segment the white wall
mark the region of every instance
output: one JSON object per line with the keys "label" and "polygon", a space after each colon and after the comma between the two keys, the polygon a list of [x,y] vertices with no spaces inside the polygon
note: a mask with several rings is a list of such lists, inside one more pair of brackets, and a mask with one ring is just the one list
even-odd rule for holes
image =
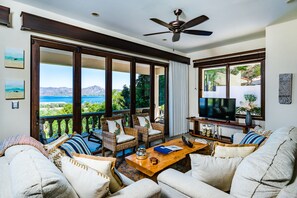
{"label": "white wall", "polygon": [[[196,59],[201,59],[216,56],[228,54],[245,51],[257,49],[261,48],[265,48],[265,38],[258,38],[260,39],[256,39],[248,41],[232,44],[218,47],[205,50],[191,53],[186,55],[192,59],[191,62]],[[193,64],[192,62],[189,71],[189,105],[190,107],[189,112],[189,116],[199,116],[198,111],[198,68],[193,68]],[[257,122],[257,124],[263,125],[263,123],[261,122]],[[189,129],[193,129],[192,123]],[[244,122],[241,118],[240,122]]]}
{"label": "white wall", "polygon": [[[63,39],[20,30],[22,24],[20,15],[22,11],[59,21],[95,31],[142,44],[153,47],[170,52],[172,52],[172,50],[137,39],[101,28],[52,13],[17,2],[9,0],[1,0],[1,5],[11,8],[12,18],[12,27],[10,28],[0,25],[0,141],[9,136],[21,133],[30,134],[30,39],[31,35],[63,41],[75,43],[87,46],[96,47],[93,46]],[[20,108],[16,110],[11,109],[11,101],[5,99],[4,88],[6,79],[25,80],[25,100],[20,100]],[[5,48],[16,48],[25,50],[25,69],[16,69],[4,68],[4,56],[3,56]],[[176,51],[174,52],[184,56],[184,54]],[[105,49],[101,47],[97,47],[95,48]],[[109,51],[115,51],[114,49]]]}
{"label": "white wall", "polygon": [[[266,128],[272,129],[276,129],[283,126],[287,126],[292,125],[297,126],[297,75],[296,77],[297,71],[297,20],[294,20],[271,26],[266,28],[266,123],[265,121]],[[293,91],[292,104],[289,105],[279,104],[278,99],[279,75],[283,73],[293,73]]]}

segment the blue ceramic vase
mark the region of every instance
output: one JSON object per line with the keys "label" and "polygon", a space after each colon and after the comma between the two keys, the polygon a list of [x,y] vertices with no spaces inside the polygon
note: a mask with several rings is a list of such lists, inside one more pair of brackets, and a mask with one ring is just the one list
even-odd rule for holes
{"label": "blue ceramic vase", "polygon": [[251,126],[252,124],[252,117],[250,111],[246,111],[246,116],[245,120],[246,126]]}

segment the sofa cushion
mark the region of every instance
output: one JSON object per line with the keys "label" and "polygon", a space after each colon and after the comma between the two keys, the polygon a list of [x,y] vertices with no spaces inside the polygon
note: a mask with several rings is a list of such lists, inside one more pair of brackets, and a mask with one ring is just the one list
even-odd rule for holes
{"label": "sofa cushion", "polygon": [[121,143],[130,141],[135,139],[135,137],[130,135],[119,135],[117,136],[116,137],[118,145],[120,143]]}
{"label": "sofa cushion", "polygon": [[262,141],[263,143],[266,138],[266,137],[263,136],[256,133],[252,131],[251,131],[247,133],[245,137],[244,137],[240,143],[241,144],[254,144],[261,145]]}
{"label": "sofa cushion", "polygon": [[11,198],[13,197],[11,189],[12,187],[11,183],[9,167],[9,163],[6,157],[0,157],[0,171],[1,169],[0,176],[0,193],[0,197],[7,198]]}
{"label": "sofa cushion", "polygon": [[76,160],[80,162],[85,164],[91,168],[92,168],[106,175],[110,178],[110,184],[109,186],[111,193],[114,193],[121,189],[123,186],[123,184],[119,177],[115,174],[114,170],[116,161],[116,158],[108,157],[93,156],[81,154],[74,154],[73,157]]}
{"label": "sofa cushion", "polygon": [[48,151],[50,150],[58,147],[62,144],[69,139],[69,136],[65,133],[62,135],[57,139],[49,143],[44,145],[44,148]]}
{"label": "sofa cushion", "polygon": [[79,196],[81,198],[93,198],[104,197],[108,194],[109,190],[109,185],[110,179],[105,175],[100,172],[93,169],[86,165],[71,158],[67,157],[63,157],[61,161],[62,163],[62,170],[64,174],[75,190]]}
{"label": "sofa cushion", "polygon": [[65,151],[62,150],[58,148],[53,148],[49,150],[48,151],[49,156],[48,156],[50,161],[56,165],[56,167],[60,169],[61,171],[61,159],[63,156],[67,156],[66,155]]}
{"label": "sofa cushion", "polygon": [[77,197],[75,192],[64,176],[53,163],[52,163],[43,155],[39,151],[33,150],[27,150],[16,155],[10,164],[10,177],[12,184],[12,189],[13,197]]}
{"label": "sofa cushion", "polygon": [[23,152],[29,150],[34,150],[39,151],[36,147],[29,145],[16,145],[11,147],[10,146],[7,150],[6,148],[5,155],[6,159],[8,162],[9,164],[12,161],[15,156],[21,152]]}
{"label": "sofa cushion", "polygon": [[289,184],[292,179],[297,152],[297,129],[293,127],[283,127],[272,133],[266,143],[256,151],[245,158],[238,167],[233,179],[230,194],[236,197],[276,197],[282,188]]}
{"label": "sofa cushion", "polygon": [[213,156],[216,157],[227,158],[240,157],[244,158],[256,150],[258,146],[257,144],[226,144],[218,142],[216,142],[214,143],[214,147]]}
{"label": "sofa cushion", "polygon": [[72,153],[77,153],[91,155],[91,152],[84,140],[82,136],[80,134],[76,134],[62,144],[59,148],[62,149],[70,158],[72,155]]}
{"label": "sofa cushion", "polygon": [[159,130],[149,129],[149,134],[148,132],[149,136],[160,134],[163,133]]}
{"label": "sofa cushion", "polygon": [[230,189],[232,180],[237,167],[242,160],[240,157],[227,159],[197,154],[190,154],[191,161],[192,177],[193,177],[212,186],[224,191],[229,191]]}

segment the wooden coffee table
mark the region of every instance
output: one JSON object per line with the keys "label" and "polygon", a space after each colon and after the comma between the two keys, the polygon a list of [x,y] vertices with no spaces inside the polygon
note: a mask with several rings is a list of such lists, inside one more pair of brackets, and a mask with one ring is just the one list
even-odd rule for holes
{"label": "wooden coffee table", "polygon": [[[172,152],[168,154],[162,154],[158,152],[154,151],[154,147],[148,148],[146,151],[148,155],[148,159],[140,160],[136,158],[136,154],[133,154],[129,156],[125,157],[126,162],[131,166],[150,177],[151,177],[158,172],[165,169],[167,167],[183,159],[189,154],[195,152],[208,146],[207,144],[203,144],[194,142],[192,148],[189,147],[184,144],[181,138],[178,138],[159,145],[169,146],[170,145],[174,145],[184,148],[181,150]],[[158,164],[154,165],[150,162],[150,157],[155,157],[159,160]]]}

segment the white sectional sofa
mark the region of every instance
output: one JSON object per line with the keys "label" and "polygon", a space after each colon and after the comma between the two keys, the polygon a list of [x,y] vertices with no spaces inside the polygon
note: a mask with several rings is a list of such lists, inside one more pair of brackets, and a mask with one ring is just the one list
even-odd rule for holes
{"label": "white sectional sofa", "polygon": [[[27,145],[17,145],[19,146],[14,146],[7,149],[4,156],[0,158],[0,198],[23,197],[59,197],[61,198],[66,197],[68,198],[77,197],[75,192],[61,171],[48,159],[34,147]],[[160,197],[161,188],[156,183],[149,179],[145,179],[135,182],[132,181],[123,175],[121,175],[123,179],[123,184],[129,185],[115,193],[110,195],[109,197],[128,198],[139,198],[144,197],[146,198],[151,197],[155,198]]]}
{"label": "white sectional sofa", "polygon": [[268,139],[266,143],[257,150],[248,156],[244,158],[237,168],[233,178],[230,192],[224,192],[193,177],[190,171],[185,174],[175,170],[171,169],[166,170],[158,176],[158,182],[162,189],[162,197],[167,197],[182,198],[186,197],[201,198],[211,198],[238,197],[242,198],[251,197],[267,198],[268,197],[291,198],[297,197],[297,180],[296,176],[297,168],[297,164],[296,160],[297,156],[297,128],[293,127],[285,127],[274,131]]}

